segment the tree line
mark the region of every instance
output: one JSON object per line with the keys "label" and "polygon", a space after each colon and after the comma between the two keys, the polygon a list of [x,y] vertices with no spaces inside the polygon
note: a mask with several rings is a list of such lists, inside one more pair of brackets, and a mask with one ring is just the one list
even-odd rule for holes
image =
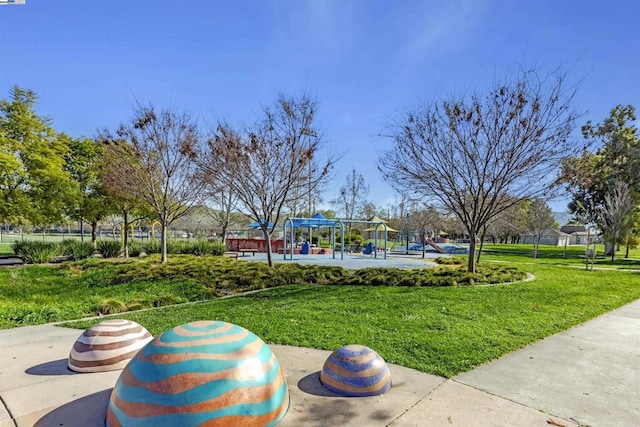
{"label": "tree line", "polygon": [[[318,124],[318,102],[306,95],[298,97],[278,96],[253,123],[240,125],[220,121],[206,129],[186,113],[149,104],[135,106],[132,116],[113,129],[101,129],[94,138],[73,138],[52,128],[50,119],[36,114],[37,95],[32,91],[14,86],[8,99],[0,100],[0,223],[41,225],[60,222],[65,217],[91,224],[94,242],[98,222],[115,213],[121,214],[125,228],[140,218],[152,218],[161,224],[162,262],[166,261],[167,228],[205,205],[216,205],[215,216],[225,235],[233,212],[242,212],[258,224],[266,243],[269,265],[273,265],[270,240],[274,229],[286,215],[295,216],[304,211],[312,214],[339,154],[329,153]],[[399,218],[421,229],[437,222],[434,215],[441,212],[455,218],[470,240],[469,271],[475,271],[477,243],[489,236],[515,234],[525,210],[536,231],[550,227],[550,211],[545,201],[562,189],[574,195],[569,208],[576,220],[602,229],[613,257],[616,243],[626,240],[628,244],[639,235],[638,207],[640,199],[640,147],[633,106],[617,106],[601,124],[585,123],[582,142],[572,135],[580,116],[571,107],[576,88],[567,85],[565,73],[555,72],[545,76],[529,71],[522,71],[469,96],[445,98],[422,104],[392,122],[385,135],[391,147],[379,156],[378,169],[402,197]],[[370,188],[354,168],[332,203],[350,219],[359,213],[376,214],[375,206],[366,200]]]}

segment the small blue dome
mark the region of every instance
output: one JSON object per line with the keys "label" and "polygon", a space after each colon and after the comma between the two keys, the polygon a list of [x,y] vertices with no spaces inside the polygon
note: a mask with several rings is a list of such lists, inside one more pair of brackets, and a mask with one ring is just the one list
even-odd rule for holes
{"label": "small blue dome", "polygon": [[320,379],[325,388],[340,395],[354,397],[381,395],[388,391],[392,386],[390,372],[386,363],[382,357],[373,350],[365,346],[359,345],[347,345],[333,352],[325,362],[321,371]]}

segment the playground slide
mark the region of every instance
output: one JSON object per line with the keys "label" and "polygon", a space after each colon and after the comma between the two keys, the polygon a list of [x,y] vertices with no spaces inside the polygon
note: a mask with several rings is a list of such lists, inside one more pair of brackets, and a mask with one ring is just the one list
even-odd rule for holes
{"label": "playground slide", "polygon": [[445,251],[439,246],[435,243],[433,239],[427,239],[427,243],[431,246],[439,253],[445,253]]}
{"label": "playground slide", "polygon": [[372,243],[368,243],[362,253],[368,255],[372,254],[374,247]]}

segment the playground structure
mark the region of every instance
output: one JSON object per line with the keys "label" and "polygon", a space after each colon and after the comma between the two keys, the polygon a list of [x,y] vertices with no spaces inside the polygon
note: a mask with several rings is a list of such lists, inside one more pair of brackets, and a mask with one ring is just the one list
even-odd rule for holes
{"label": "playground structure", "polygon": [[[383,258],[386,259],[388,250],[387,245],[389,228],[383,220],[374,221],[350,220],[342,219],[329,219],[318,213],[310,218],[303,218],[287,217],[284,222],[283,245],[283,254],[285,261],[288,254],[290,260],[293,260],[295,239],[294,230],[297,228],[308,228],[310,233],[309,240],[312,240],[312,232],[313,228],[317,228],[319,233],[319,228],[331,228],[331,245],[333,249],[331,257],[336,258],[336,229],[340,229],[340,259],[344,259],[344,232],[346,224],[361,224],[370,225],[371,229],[374,233],[374,243],[367,246],[369,250],[368,254],[372,254],[376,259],[378,255],[378,238],[379,228],[383,229],[384,242],[383,253]],[[299,253],[304,254],[301,249]]]}

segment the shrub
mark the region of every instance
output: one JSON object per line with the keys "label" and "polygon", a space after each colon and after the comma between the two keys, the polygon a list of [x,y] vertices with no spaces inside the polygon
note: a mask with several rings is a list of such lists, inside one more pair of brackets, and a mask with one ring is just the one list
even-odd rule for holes
{"label": "shrub", "polygon": [[97,249],[100,254],[105,258],[113,258],[118,257],[121,251],[121,244],[119,241],[107,240],[103,240],[98,242]]}
{"label": "shrub", "polygon": [[120,313],[129,310],[126,304],[114,298],[108,298],[103,300],[102,300],[98,306],[98,312],[103,315]]}
{"label": "shrub", "polygon": [[187,302],[187,299],[168,294],[164,294],[156,297],[152,302],[152,307],[159,307],[183,303]]}
{"label": "shrub", "polygon": [[435,259],[436,263],[443,265],[463,265],[467,262],[465,258],[459,257],[439,257]]}
{"label": "shrub", "polygon": [[144,245],[142,243],[135,241],[129,241],[128,246],[128,252],[130,257],[139,257],[141,253],[142,253],[144,249]]}
{"label": "shrub", "polygon": [[161,252],[161,244],[160,240],[153,240],[143,245],[144,252],[148,254],[159,253]]}
{"label": "shrub", "polygon": [[88,258],[93,255],[94,251],[93,243],[89,242],[86,242],[68,239],[62,241],[62,251],[63,255],[67,256],[75,260],[79,260]]}
{"label": "shrub", "polygon": [[61,245],[56,243],[33,241],[14,242],[12,248],[15,254],[23,259],[27,263],[44,263],[51,262],[55,257],[61,253]]}
{"label": "shrub", "polygon": [[221,256],[225,254],[226,250],[226,246],[223,242],[219,241],[213,241],[215,242],[211,242],[212,248],[211,253],[212,255]]}

